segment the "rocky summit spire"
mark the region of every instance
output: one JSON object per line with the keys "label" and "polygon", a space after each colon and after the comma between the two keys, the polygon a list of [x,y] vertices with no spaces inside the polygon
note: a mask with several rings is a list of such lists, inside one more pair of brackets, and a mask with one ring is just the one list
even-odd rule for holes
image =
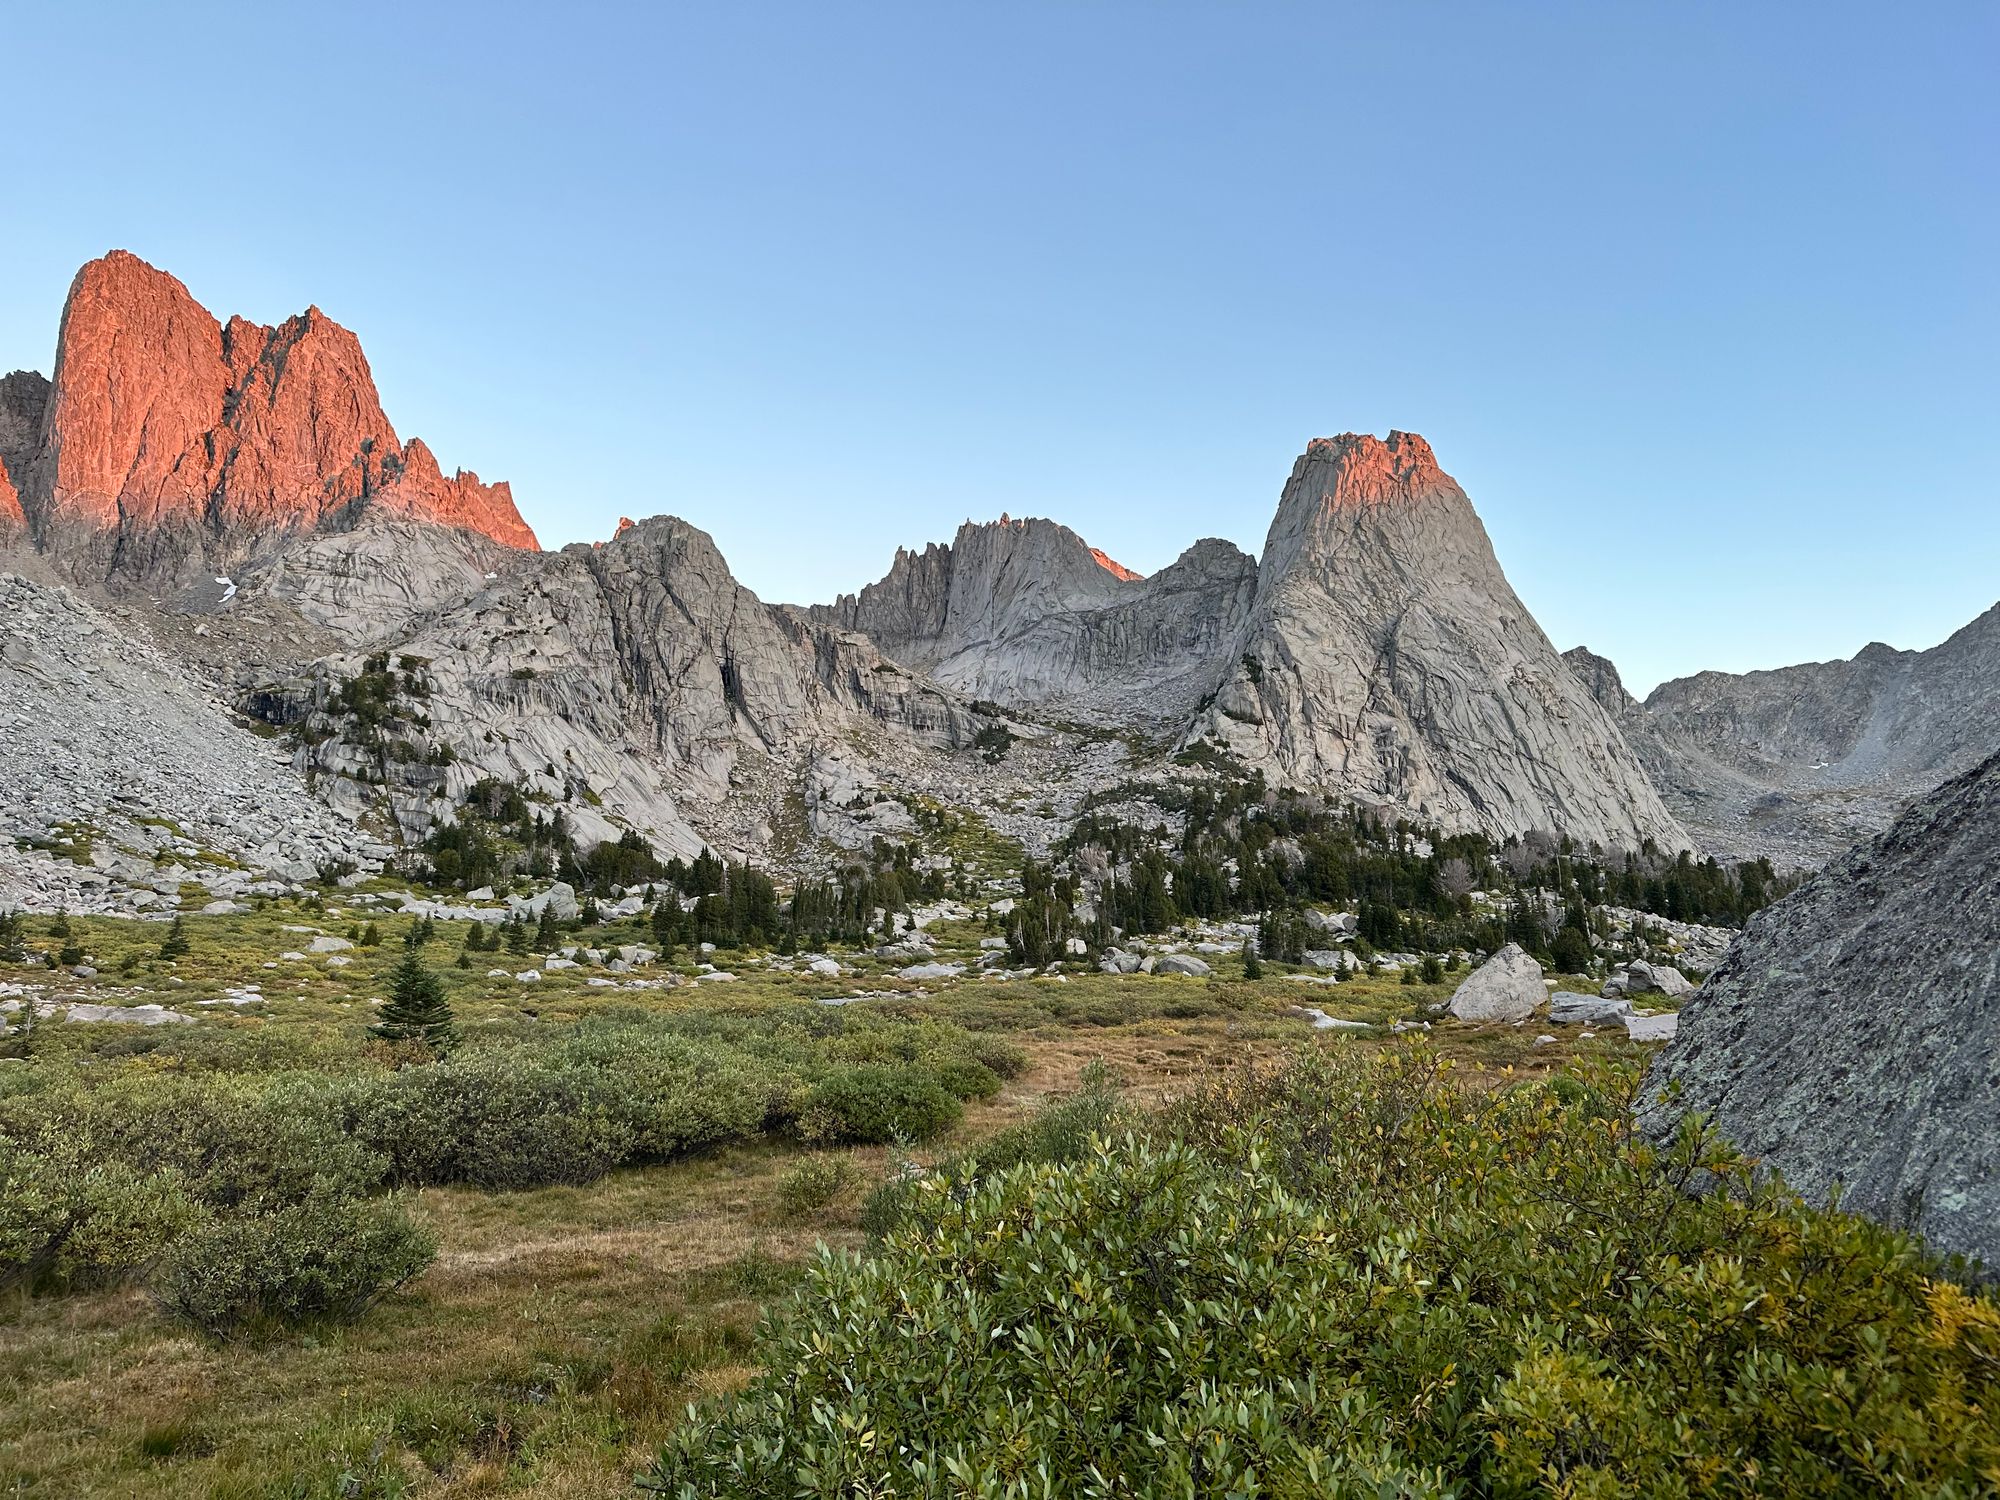
{"label": "rocky summit spire", "polygon": [[505,486],[485,486],[469,473],[446,479],[420,441],[401,442],[382,409],[365,356],[355,335],[314,307],[272,328],[237,317],[222,325],[175,279],[126,251],[114,251],[78,271],[63,314],[54,379],[32,451],[23,465],[9,464],[26,518],[43,546],[86,574],[100,567],[129,581],[172,582],[195,568],[239,562],[290,536],[351,522],[360,510],[377,502],[425,520],[473,531],[513,548],[536,547]]}
{"label": "rocky summit spire", "polygon": [[1501,836],[1548,828],[1611,847],[1687,847],[1688,839],[1662,804],[1616,726],[1560,658],[1508,584],[1470,502],[1420,436],[1392,431],[1386,440],[1360,433],[1314,440],[1297,461],[1282,493],[1260,564],[1255,601],[1186,737],[1216,741],[1278,780],[1406,809],[1424,821]]}

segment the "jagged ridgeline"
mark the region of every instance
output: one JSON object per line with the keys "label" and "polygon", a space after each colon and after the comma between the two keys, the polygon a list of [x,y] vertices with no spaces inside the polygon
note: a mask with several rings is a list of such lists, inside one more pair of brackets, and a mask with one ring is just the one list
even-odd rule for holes
{"label": "jagged ridgeline", "polygon": [[[21,371],[0,380],[0,544],[17,569],[18,618],[69,619],[96,643],[49,662],[17,631],[0,682],[24,723],[0,756],[16,840],[54,840],[76,813],[40,682],[111,648],[132,670],[90,677],[77,717],[148,722],[154,701],[223,700],[163,747],[187,746],[186,770],[254,763],[252,807],[309,794],[330,811],[288,821],[304,838],[174,789],[189,778],[105,754],[90,780],[133,793],[103,819],[163,816],[253,869],[368,869],[457,819],[475,785],[500,782],[562,812],[580,851],[635,835],[663,859],[714,851],[781,872],[831,874],[880,838],[944,857],[925,822],[952,808],[1000,867],[1050,856],[1089,801],[1116,785],[1159,807],[1206,781],[1242,776],[1494,841],[1545,831],[1581,846],[1813,863],[1995,745],[1986,706],[2000,687],[1994,613],[1929,654],[1870,648],[1853,662],[1670,683],[1635,705],[1601,658],[1558,655],[1506,580],[1472,505],[1420,436],[1348,434],[1311,441],[1284,486],[1260,557],[1208,538],[1146,577],[1048,519],[965,523],[950,543],[897,552],[885,578],[829,605],[772,606],[741,585],[705,532],[672,516],[623,525],[609,542],[541,552],[505,486],[442,471],[427,447],[390,425],[357,338],[315,308],[273,326],[211,316],[173,277],[117,251],[79,272],[64,310],[52,379]],[[291,765],[274,766],[257,727],[276,728]]]}

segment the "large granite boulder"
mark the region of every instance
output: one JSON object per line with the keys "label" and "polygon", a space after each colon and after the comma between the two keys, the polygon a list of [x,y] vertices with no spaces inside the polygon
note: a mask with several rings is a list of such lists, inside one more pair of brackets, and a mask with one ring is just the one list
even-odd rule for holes
{"label": "large granite boulder", "polygon": [[1694,992],[1695,986],[1677,969],[1670,965],[1634,960],[1623,967],[1608,980],[1603,990],[1605,996],[1655,994],[1674,999],[1683,999]]}
{"label": "large granite boulder", "polygon": [[1541,966],[1517,944],[1509,943],[1492,955],[1460,984],[1447,1009],[1461,1020],[1481,1021],[1485,1020],[1520,1021],[1534,1012],[1548,998]]}
{"label": "large granite boulder", "polygon": [[1793,894],[1757,915],[1680,1015],[1680,1032],[1649,1073],[1642,1128],[1663,1137],[1690,1111],[1707,1115],[1737,1147],[1763,1160],[1810,1200],[1823,1202],[1838,1186],[1843,1207],[1922,1233],[1935,1248],[2000,1263],[2000,872],[2000,756],[1994,756],[1915,803],[1886,832],[1841,857]]}
{"label": "large granite boulder", "polygon": [[1604,1025],[1621,1024],[1632,1011],[1631,1001],[1618,997],[1589,996],[1558,990],[1549,998],[1549,1019],[1554,1024]]}

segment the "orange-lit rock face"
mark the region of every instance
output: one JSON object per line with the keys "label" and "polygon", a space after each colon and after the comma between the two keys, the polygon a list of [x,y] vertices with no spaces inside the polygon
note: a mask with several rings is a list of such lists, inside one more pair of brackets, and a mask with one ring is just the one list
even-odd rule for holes
{"label": "orange-lit rock face", "polygon": [[1125,567],[1098,548],[1090,548],[1090,555],[1100,567],[1122,581],[1140,581],[1143,575]]}
{"label": "orange-lit rock face", "polygon": [[80,270],[64,313],[54,384],[27,507],[47,520],[99,530],[179,525],[227,538],[311,530],[361,503],[382,502],[431,521],[476,530],[510,547],[536,547],[505,485],[485,486],[469,473],[445,479],[430,451],[416,439],[402,444],[384,413],[356,336],[314,308],[272,329],[237,318],[221,326],[177,280],[120,250]]}
{"label": "orange-lit rock face", "polygon": [[1337,504],[1380,504],[1409,498],[1452,482],[1443,474],[1426,439],[1416,434],[1392,430],[1384,440],[1369,434],[1346,433],[1333,437],[1311,439],[1295,470],[1295,479],[1315,470],[1321,485],[1323,500]]}
{"label": "orange-lit rock face", "polygon": [[0,534],[25,529],[25,516],[15,487],[12,483],[5,462],[0,460]]}
{"label": "orange-lit rock face", "polygon": [[51,513],[98,528],[200,510],[212,489],[218,462],[209,437],[219,425],[230,381],[219,324],[178,283],[125,252],[115,252],[79,271],[64,310],[52,397],[40,463]]}

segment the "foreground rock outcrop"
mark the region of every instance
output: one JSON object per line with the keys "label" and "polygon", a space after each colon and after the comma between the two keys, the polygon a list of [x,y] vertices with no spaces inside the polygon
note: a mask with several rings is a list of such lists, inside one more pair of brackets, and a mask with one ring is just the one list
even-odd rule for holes
{"label": "foreground rock outcrop", "polygon": [[1726,1138],[1775,1169],[1808,1198],[1822,1202],[1838,1187],[1843,1206],[1924,1235],[1935,1248],[2000,1263],[2000,920],[2000,755],[1916,802],[1887,832],[1842,856],[1790,896],[1756,916],[1682,1013],[1679,1038],[1658,1057],[1646,1082],[1649,1098],[1677,1091],[1649,1106],[1643,1123],[1661,1135],[1691,1111],[1712,1117]]}
{"label": "foreground rock outcrop", "polygon": [[1284,488],[1260,564],[1255,602],[1188,737],[1210,740],[1277,779],[1397,808],[1444,828],[1507,836],[1548,828],[1609,848],[1689,848],[1690,840],[1661,802],[1619,730],[1564,663],[1509,586],[1471,504],[1420,436],[1392,431],[1387,440],[1356,433],[1311,442]]}
{"label": "foreground rock outcrop", "polygon": [[504,484],[488,485],[464,470],[448,478],[420,439],[400,440],[381,408],[368,364],[354,335],[314,307],[273,328],[233,317],[224,325],[198,304],[179,281],[122,250],[80,269],[64,309],[53,380],[14,376],[0,393],[0,454],[24,524],[38,547],[78,580],[161,590],[268,555],[296,536],[350,525],[366,510],[382,510],[476,533],[505,548],[532,549],[537,545]]}

